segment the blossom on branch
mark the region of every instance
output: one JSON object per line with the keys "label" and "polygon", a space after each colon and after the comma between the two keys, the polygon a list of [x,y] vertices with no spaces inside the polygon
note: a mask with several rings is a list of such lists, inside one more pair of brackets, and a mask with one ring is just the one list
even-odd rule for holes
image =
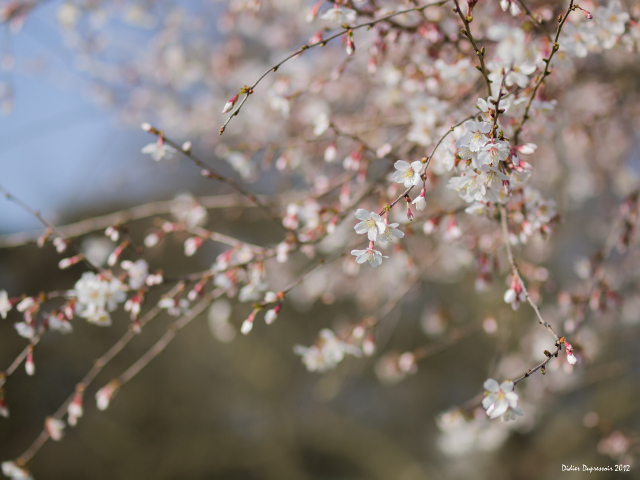
{"label": "blossom on branch", "polygon": [[362,221],[354,226],[354,228],[357,234],[363,234],[367,233],[368,239],[371,241],[378,241],[380,235],[386,232],[387,226],[379,215],[374,212],[368,212],[364,209],[358,209],[355,213],[355,217]]}
{"label": "blossom on branch", "polygon": [[517,406],[518,400],[518,395],[513,391],[514,387],[514,383],[508,379],[500,384],[494,379],[489,378],[483,385],[486,390],[486,395],[481,404],[485,409],[488,416],[492,419],[503,416],[503,420],[507,421],[515,418],[515,415],[524,415],[523,411]]}
{"label": "blossom on branch", "polygon": [[421,161],[415,161],[410,164],[403,160],[397,160],[394,165],[397,171],[393,173],[392,177],[395,182],[404,184],[405,188],[408,188],[414,185],[418,185],[421,180],[420,173],[423,165]]}

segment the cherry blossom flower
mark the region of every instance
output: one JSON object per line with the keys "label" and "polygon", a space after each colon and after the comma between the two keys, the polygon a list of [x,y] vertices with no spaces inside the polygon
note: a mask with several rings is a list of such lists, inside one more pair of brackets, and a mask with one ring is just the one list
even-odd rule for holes
{"label": "cherry blossom flower", "polygon": [[463,171],[459,177],[454,177],[449,180],[448,188],[456,190],[463,199],[470,203],[476,201],[484,201],[499,202],[504,200],[501,197],[501,190],[503,185],[503,181],[508,180],[508,177],[494,168],[485,168],[482,170],[477,170],[470,168]]}
{"label": "cherry blossom flower", "polygon": [[425,190],[424,186],[420,193],[412,202],[416,207],[417,210],[422,211],[426,208]]}
{"label": "cherry blossom flower", "polygon": [[469,121],[464,124],[467,131],[461,138],[456,141],[455,146],[459,148],[466,147],[472,152],[478,152],[482,146],[486,144],[488,140],[487,134],[491,131],[491,124],[488,122],[481,122]]}
{"label": "cherry blossom flower", "polygon": [[70,291],[76,299],[75,309],[77,314],[92,323],[102,326],[108,326],[112,323],[109,313],[117,308],[118,304],[125,301],[126,297],[121,281],[115,277],[110,279],[106,278],[100,274],[96,274],[92,272],[85,272],[75,285],[74,290]]}
{"label": "cherry blossom flower", "polygon": [[399,225],[398,223],[393,223],[391,224],[385,224],[384,223],[385,227],[384,231],[380,232],[380,236],[379,240],[382,242],[386,242],[390,241],[394,238],[402,238],[405,236],[404,232],[397,229]]}
{"label": "cherry blossom flower", "polygon": [[294,345],[294,353],[302,356],[302,360],[308,371],[324,372],[334,368],[343,360],[346,354],[357,356],[361,355],[360,349],[339,339],[331,329],[324,329],[320,331],[318,340],[315,345],[309,347],[305,347],[301,345]]}
{"label": "cherry blossom flower", "polygon": [[68,417],[68,424],[71,426],[75,426],[77,423],[77,419],[83,416],[82,395],[81,393],[76,393],[73,400],[69,405],[67,409]]}
{"label": "cherry blossom flower", "polygon": [[223,115],[231,111],[236,103],[238,99],[239,94],[237,94],[229,100],[225,105],[222,111]]}
{"label": "cherry blossom flower", "polygon": [[600,6],[596,10],[594,18],[596,19],[597,23],[605,29],[618,37],[624,33],[625,29],[625,24],[629,21],[630,17],[628,13],[623,11],[619,0],[609,0],[607,7]]}
{"label": "cherry blossom flower", "polygon": [[159,161],[165,158],[170,159],[172,158],[176,151],[174,148],[168,145],[164,142],[153,142],[143,147],[141,151],[144,154],[149,154],[155,161]]}
{"label": "cherry blossom flower", "polygon": [[0,293],[0,316],[4,319],[6,319],[7,315],[8,312],[12,309],[12,305],[8,298],[8,294],[5,290],[1,290]]}
{"label": "cherry blossom flower", "polygon": [[510,154],[510,146],[508,142],[499,140],[493,140],[483,145],[478,153],[477,162],[478,163],[477,168],[484,166],[497,167],[500,161],[506,160]]}
{"label": "cherry blossom flower", "polygon": [[559,42],[562,50],[566,51],[569,55],[581,58],[586,57],[590,48],[597,45],[597,39],[588,25],[583,23],[577,26],[570,23],[564,24]]}
{"label": "cherry blossom flower", "polygon": [[129,285],[131,289],[136,290],[143,286],[148,275],[148,265],[146,261],[141,259],[134,262],[126,260],[121,263],[121,267],[128,273],[129,277]]}
{"label": "cherry blossom flower", "polygon": [[509,10],[512,16],[516,16],[522,12],[514,0],[500,0],[500,4],[503,11],[505,11]]}
{"label": "cherry blossom flower", "polygon": [[2,473],[7,477],[11,478],[11,480],[33,480],[33,478],[30,474],[29,471],[22,467],[18,466],[15,462],[11,461],[6,461],[1,464]]}
{"label": "cherry blossom flower", "polygon": [[355,217],[362,221],[354,226],[354,228],[357,234],[362,234],[367,233],[368,239],[371,241],[377,241],[380,235],[386,232],[387,226],[379,215],[374,212],[368,212],[364,209],[358,209],[355,213]]}
{"label": "cherry blossom flower", "polygon": [[45,421],[45,427],[50,436],[54,441],[58,441],[62,439],[64,432],[65,422],[59,419],[52,417],[47,417]]}
{"label": "cherry blossom flower", "polygon": [[323,112],[315,118],[314,125],[314,129],[313,131],[315,136],[320,136],[328,129],[330,124],[329,119],[326,113]]}
{"label": "cherry blossom flower", "polygon": [[25,322],[19,322],[14,324],[14,327],[20,336],[28,339],[32,339],[35,334],[35,330],[33,326],[28,324]]}
{"label": "cherry blossom flower", "polygon": [[171,212],[178,222],[183,223],[189,228],[204,225],[208,219],[207,211],[190,193],[184,193],[176,196],[171,206]]}
{"label": "cherry blossom flower", "polygon": [[577,359],[575,355],[573,353],[573,346],[569,343],[565,341],[565,345],[567,357],[567,360],[569,364],[574,365],[577,363]]}
{"label": "cherry blossom flower", "polygon": [[319,17],[321,19],[331,21],[340,24],[351,23],[356,20],[357,14],[354,10],[343,8],[336,7],[328,10]]}
{"label": "cherry blossom flower", "polygon": [[360,264],[364,263],[368,261],[372,267],[376,267],[382,264],[382,258],[388,258],[387,256],[383,256],[380,251],[374,250],[371,245],[368,249],[364,250],[352,250],[351,253],[352,255],[356,256],[356,263]]}
{"label": "cherry blossom flower", "polygon": [[485,397],[482,402],[482,405],[485,409],[488,416],[492,419],[504,415],[503,419],[507,421],[516,417],[514,414],[523,415],[522,410],[517,406],[518,400],[518,395],[513,391],[514,385],[512,381],[507,380],[499,384],[496,380],[489,378],[483,385],[487,392]]}
{"label": "cherry blossom flower", "polygon": [[97,392],[95,396],[96,400],[97,408],[102,411],[107,409],[111,401],[117,392],[118,388],[118,384],[116,381],[112,381]]}
{"label": "cherry blossom flower", "polygon": [[397,171],[393,173],[392,177],[395,182],[404,184],[405,188],[408,188],[413,185],[418,185],[421,180],[419,171],[420,172],[423,166],[422,161],[415,161],[410,164],[403,160],[397,160],[394,165]]}

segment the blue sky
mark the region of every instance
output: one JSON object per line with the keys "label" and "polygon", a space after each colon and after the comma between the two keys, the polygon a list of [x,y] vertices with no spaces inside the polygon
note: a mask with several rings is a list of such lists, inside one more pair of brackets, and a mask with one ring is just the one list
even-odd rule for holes
{"label": "blue sky", "polygon": [[[21,32],[10,36],[4,27],[0,40],[3,52],[12,51],[16,64],[12,71],[0,71],[0,82],[10,82],[14,89],[14,108],[7,116],[0,116],[0,184],[56,224],[65,212],[99,206],[117,199],[122,204],[143,202],[154,196],[162,196],[176,167],[160,166],[140,153],[140,147],[153,140],[147,133],[120,126],[114,111],[100,107],[85,95],[87,85],[80,72],[74,70],[72,53],[65,48],[55,17],[60,2],[49,2],[32,13]],[[0,198],[0,232],[5,233],[41,227],[37,220],[10,202]],[[157,191],[154,185],[161,185]]]}

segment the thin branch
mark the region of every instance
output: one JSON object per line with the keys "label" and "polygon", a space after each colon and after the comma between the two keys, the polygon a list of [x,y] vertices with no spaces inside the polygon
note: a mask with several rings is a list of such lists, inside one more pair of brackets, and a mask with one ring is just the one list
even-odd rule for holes
{"label": "thin branch", "polygon": [[[58,409],[52,417],[56,419],[61,420],[67,412],[69,406],[74,399],[77,392],[84,392],[102,370],[136,335],[132,329],[129,329],[107,352],[95,361],[93,366],[80,382],[77,384],[76,389]],[[23,465],[32,459],[33,457],[47,441],[50,437],[48,430],[45,428],[26,451],[15,460],[18,465]],[[155,306],[140,319],[140,327],[144,326],[161,312],[162,308]]]}
{"label": "thin branch", "polygon": [[68,245],[72,246],[76,252],[78,256],[81,256],[82,261],[88,265],[92,269],[99,272],[105,271],[101,267],[85,257],[77,246],[72,242],[52,224],[41,215],[39,211],[33,209],[24,202],[8,191],[0,185],[0,190],[4,195],[6,199],[14,203],[35,217],[46,226],[49,232],[53,233],[59,237]]}
{"label": "thin branch", "polygon": [[[57,227],[57,231],[61,233],[67,238],[73,238],[106,228],[115,225],[159,215],[170,213],[175,201],[170,200],[166,201],[158,201],[132,207],[108,214]],[[209,209],[244,207],[242,208],[258,206],[244,197],[236,194],[216,195],[200,197],[196,199],[204,208]],[[0,248],[15,247],[35,242],[42,232],[20,232],[20,233],[0,235]],[[257,196],[260,201],[266,201],[266,197]]]}
{"label": "thin branch", "polygon": [[546,36],[549,41],[551,41],[551,37],[547,31],[544,27],[544,22],[540,19],[536,19],[523,0],[518,0],[518,1],[524,10],[526,14],[532,21],[535,26]]}
{"label": "thin branch", "polygon": [[531,306],[535,312],[539,322],[542,326],[543,325],[553,336],[557,343],[560,338],[553,329],[543,318],[538,307],[532,299],[528,291],[515,261],[512,251],[510,241],[510,236],[507,224],[507,213],[504,205],[499,205],[503,237],[503,239],[507,252],[508,259],[510,264],[512,273],[519,283],[525,296],[527,301]]}
{"label": "thin branch", "polygon": [[485,81],[488,91],[488,96],[491,96],[491,81],[488,76],[488,71],[485,64],[484,58],[485,52],[484,47],[480,48],[477,44],[472,34],[470,26],[470,18],[472,21],[472,17],[465,17],[460,8],[459,2],[458,0],[454,0],[456,7],[453,11],[458,14],[465,27],[461,32],[470,42],[475,51],[480,63],[480,67],[476,67],[481,73]]}
{"label": "thin branch", "polygon": [[369,28],[381,22],[384,22],[396,16],[411,12],[420,12],[427,8],[434,6],[442,6],[450,0],[443,0],[438,2],[433,3],[399,11],[369,22],[357,25],[352,27],[346,26],[339,32],[327,38],[312,44],[304,45],[275,65],[266,70],[250,87],[245,87],[242,92],[244,96],[236,108],[230,115],[219,130],[220,136],[224,132],[227,126],[235,116],[237,116],[249,97],[257,86],[269,73],[277,71],[283,64],[307,50],[318,46],[322,47],[332,40],[355,30],[363,28]]}
{"label": "thin branch", "polygon": [[233,179],[222,175],[192,153],[191,149],[184,149],[173,141],[165,137],[163,132],[152,127],[149,132],[158,136],[166,143],[174,148],[193,161],[198,167],[202,168],[202,175],[224,183],[228,185],[245,197],[260,208],[281,228],[286,229],[282,224],[282,219],[276,214],[254,194],[250,192]]}
{"label": "thin branch", "polygon": [[546,77],[551,74],[550,65],[552,58],[559,49],[558,40],[562,29],[569,15],[574,9],[574,0],[570,0],[569,6],[560,21],[559,21],[555,37],[549,56],[543,60],[545,63],[545,68],[543,72],[539,77],[532,91],[526,106],[522,117],[514,133],[514,145],[518,144],[519,137],[525,123],[529,118],[529,112],[533,101],[541,84],[545,81]]}

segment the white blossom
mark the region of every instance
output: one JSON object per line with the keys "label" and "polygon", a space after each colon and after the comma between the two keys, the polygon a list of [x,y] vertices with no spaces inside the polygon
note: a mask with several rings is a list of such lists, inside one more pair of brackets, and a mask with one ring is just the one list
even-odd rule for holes
{"label": "white blossom", "polygon": [[12,305],[8,298],[8,294],[5,290],[1,290],[0,293],[0,316],[4,319],[6,319],[7,315],[8,312],[12,309]]}
{"label": "white blossom", "polygon": [[207,211],[190,193],[184,193],[176,196],[171,206],[171,212],[179,223],[184,223],[189,228],[204,225],[208,219]]}
{"label": "white blossom", "polygon": [[[481,404],[485,409],[488,416],[492,419],[502,416],[505,421],[515,418],[514,414],[523,415],[522,410],[517,406],[518,400],[518,395],[513,391],[514,387],[514,383],[508,379],[500,384],[495,380],[490,378],[484,382],[484,388],[488,391]],[[507,413],[509,409],[511,412]]]}
{"label": "white blossom", "polygon": [[90,322],[102,326],[109,326],[111,323],[109,312],[114,311],[119,303],[124,302],[127,296],[119,279],[115,278],[108,279],[100,274],[96,274],[92,272],[85,272],[75,285],[74,290],[70,291],[76,298],[76,313]]}
{"label": "white blossom", "polygon": [[314,124],[314,135],[319,136],[323,134],[329,127],[330,124],[329,119],[326,113],[322,112],[322,113],[318,115],[315,119]]}
{"label": "white blossom", "polygon": [[14,323],[14,327],[20,336],[28,339],[32,339],[35,335],[35,331],[34,327],[24,322]]}
{"label": "white blossom", "polygon": [[320,331],[318,340],[314,346],[306,347],[299,345],[294,346],[294,353],[302,356],[302,360],[308,371],[314,371],[323,372],[333,368],[344,359],[346,354],[360,356],[361,352],[358,348],[339,339],[331,329],[324,329]]}
{"label": "white blossom", "polygon": [[619,0],[610,0],[606,8],[601,6],[596,9],[594,17],[598,24],[611,33],[618,37],[624,33],[625,29],[625,24],[629,21],[630,17],[628,13],[623,11]]}
{"label": "white blossom", "polygon": [[385,226],[384,231],[380,232],[380,236],[379,240],[382,242],[387,242],[391,241],[394,237],[397,238],[402,238],[406,235],[403,232],[396,228],[400,225],[397,223],[392,223],[390,224],[384,224]]}
{"label": "white blossom", "polygon": [[321,19],[331,21],[338,24],[351,23],[355,21],[357,14],[354,10],[343,8],[334,7],[328,10],[319,17]]}
{"label": "white blossom", "polygon": [[466,147],[473,152],[478,152],[483,145],[485,145],[488,140],[487,134],[491,131],[491,124],[488,122],[481,122],[469,121],[464,124],[467,131],[461,138],[456,141],[455,146],[459,148]]}
{"label": "white blossom", "polygon": [[484,166],[497,167],[500,161],[506,160],[510,154],[510,146],[508,142],[499,140],[492,140],[483,145],[478,153],[477,160],[477,168]]}
{"label": "white blossom", "polygon": [[354,226],[354,228],[357,234],[363,234],[367,233],[368,239],[371,241],[377,241],[382,234],[386,232],[387,227],[380,216],[374,212],[368,212],[364,209],[358,209],[355,213],[355,217],[362,221]]}
{"label": "white blossom", "polygon": [[6,461],[1,464],[2,473],[7,477],[12,479],[10,480],[33,480],[33,478],[28,471],[24,468],[18,466],[15,462],[11,461]]}
{"label": "white blossom", "polygon": [[417,209],[417,210],[422,211],[426,208],[425,189],[423,188],[420,193],[411,203],[415,205]]}
{"label": "white blossom", "polygon": [[153,142],[143,147],[141,151],[142,153],[151,155],[154,160],[159,161],[166,157],[168,159],[172,158],[176,151],[174,148],[168,145],[164,142]]}
{"label": "white blossom", "polygon": [[140,259],[135,262],[133,262],[126,260],[121,263],[121,267],[126,270],[129,276],[129,285],[131,289],[136,290],[143,286],[148,275],[148,265],[146,261],[142,259]]}
{"label": "white blossom", "polygon": [[394,165],[397,171],[393,173],[392,177],[395,182],[404,184],[405,188],[408,188],[413,185],[418,185],[421,180],[419,171],[420,172],[423,165],[421,161],[415,161],[410,164],[403,160],[397,160]]}
{"label": "white blossom", "polygon": [[45,427],[50,436],[52,440],[57,441],[61,440],[64,434],[65,422],[59,419],[52,417],[47,417],[45,421]]}
{"label": "white blossom", "polygon": [[374,250],[371,248],[364,250],[352,250],[351,253],[352,255],[356,256],[356,261],[359,265],[368,261],[372,267],[376,267],[382,264],[382,258],[389,258],[382,255],[380,251]]}

